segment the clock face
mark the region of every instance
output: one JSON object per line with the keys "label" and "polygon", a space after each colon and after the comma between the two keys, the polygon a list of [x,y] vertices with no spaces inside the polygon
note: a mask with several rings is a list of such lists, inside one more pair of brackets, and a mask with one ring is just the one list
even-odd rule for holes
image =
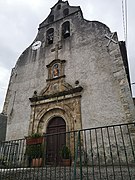
{"label": "clock face", "polygon": [[37,42],[33,43],[32,48],[32,50],[38,50],[36,49],[40,48],[41,44],[41,41],[35,41]]}

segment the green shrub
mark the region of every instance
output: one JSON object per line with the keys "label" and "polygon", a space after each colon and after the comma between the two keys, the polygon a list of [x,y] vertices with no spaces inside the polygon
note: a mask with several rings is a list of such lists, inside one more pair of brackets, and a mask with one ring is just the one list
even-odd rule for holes
{"label": "green shrub", "polygon": [[32,159],[37,158],[41,158],[43,155],[43,145],[41,144],[34,144],[30,145],[27,145],[26,148],[26,155]]}
{"label": "green shrub", "polygon": [[63,159],[70,159],[71,157],[71,153],[70,149],[66,146],[63,146],[61,153]]}
{"label": "green shrub", "polygon": [[43,136],[39,133],[34,133],[29,136],[31,138],[38,138]]}

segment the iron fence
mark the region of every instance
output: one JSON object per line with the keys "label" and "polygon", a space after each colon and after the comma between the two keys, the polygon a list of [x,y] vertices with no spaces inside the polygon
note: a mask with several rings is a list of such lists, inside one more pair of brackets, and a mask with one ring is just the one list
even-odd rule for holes
{"label": "iron fence", "polygon": [[33,142],[29,139],[24,139],[2,142],[0,142],[0,180],[53,180],[57,179],[66,180],[73,180],[77,179],[86,180],[135,180],[135,123],[129,123],[127,124],[123,124],[108,126],[93,128],[85,129],[77,131],[68,132],[64,133],[46,134],[40,140]]}

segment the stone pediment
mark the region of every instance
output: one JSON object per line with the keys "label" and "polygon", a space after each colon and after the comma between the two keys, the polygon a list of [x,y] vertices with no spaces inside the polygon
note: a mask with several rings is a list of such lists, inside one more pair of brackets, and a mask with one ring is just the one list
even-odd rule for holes
{"label": "stone pediment", "polygon": [[69,97],[70,94],[73,98],[75,96],[72,94],[78,94],[78,92],[80,96],[80,92],[84,89],[80,86],[78,87],[76,87],[69,90],[65,90],[60,92],[55,93],[57,92],[50,94],[52,93],[48,94],[41,95],[33,94],[35,95],[31,98],[29,98],[31,102],[35,102],[44,100],[49,99],[55,98],[58,97],[56,98],[60,97],[65,96],[63,97],[68,96],[69,99],[70,95]]}
{"label": "stone pediment", "polygon": [[41,91],[39,95],[42,96],[53,94],[57,94],[64,91],[69,91],[74,88],[69,84],[65,82],[63,78],[62,79],[58,79],[53,82],[48,83],[47,87]]}

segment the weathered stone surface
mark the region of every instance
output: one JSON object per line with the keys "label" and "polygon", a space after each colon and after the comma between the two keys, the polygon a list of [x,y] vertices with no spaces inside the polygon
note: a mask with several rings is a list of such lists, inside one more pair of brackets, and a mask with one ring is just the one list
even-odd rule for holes
{"label": "weathered stone surface", "polygon": [[[105,35],[111,36],[112,34],[108,27],[102,23],[95,21],[88,21],[83,18],[82,13],[79,7],[70,7],[67,2],[61,1],[61,9],[57,9],[57,3],[52,9],[50,15],[54,15],[54,22],[49,23],[47,18],[44,22],[40,24],[37,36],[33,42],[22,54],[18,60],[15,67],[12,71],[3,111],[8,116],[7,139],[12,139],[21,138],[27,135],[31,130],[31,126],[33,115],[33,105],[31,108],[31,102],[28,100],[33,96],[34,90],[39,94],[47,87],[49,75],[48,69],[46,66],[52,63],[58,57],[59,60],[64,60],[63,73],[65,81],[74,88],[76,81],[79,81],[79,85],[83,88],[80,99],[76,98],[58,101],[57,104],[57,97],[55,103],[47,102],[36,104],[37,111],[36,114],[41,114],[41,107],[44,110],[42,116],[43,116],[49,108],[54,108],[59,107],[60,109],[64,105],[64,110],[68,115],[71,112],[72,118],[65,120],[69,126],[69,130],[72,130],[71,119],[76,120],[76,124],[74,129],[100,126],[133,121],[135,118],[135,111],[124,67],[119,45],[111,41],[107,48],[108,40]],[[62,24],[67,21],[70,23],[70,37],[64,39],[62,36]],[[49,28],[54,28],[53,44],[47,44],[47,32]],[[41,46],[36,50],[32,50],[32,44],[37,41],[41,41]],[[63,11],[65,8],[69,8],[69,15],[63,16]],[[114,40],[118,42],[117,34],[115,32],[114,36]],[[54,51],[58,43],[59,45],[58,52]],[[62,111],[58,115],[64,117]],[[50,119],[47,119],[43,121],[45,123]],[[66,105],[70,106],[71,103],[71,110]],[[39,118],[36,122],[40,122]],[[36,124],[33,128],[37,128]],[[45,132],[45,128],[41,130]]]}

